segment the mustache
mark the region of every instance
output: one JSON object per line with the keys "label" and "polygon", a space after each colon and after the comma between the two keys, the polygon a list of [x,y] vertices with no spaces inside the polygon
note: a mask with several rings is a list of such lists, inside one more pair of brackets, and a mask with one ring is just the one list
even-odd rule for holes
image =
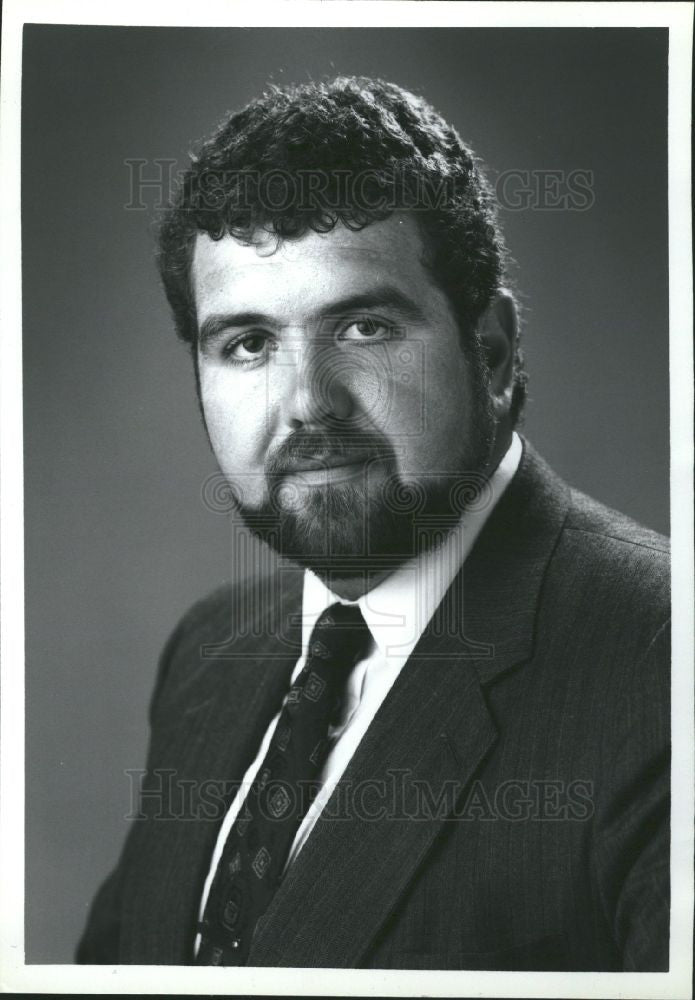
{"label": "mustache", "polygon": [[364,431],[339,432],[320,430],[311,432],[299,431],[289,436],[266,461],[266,475],[271,478],[281,477],[299,470],[339,465],[357,464],[378,459],[393,459],[393,451],[389,443],[379,435]]}

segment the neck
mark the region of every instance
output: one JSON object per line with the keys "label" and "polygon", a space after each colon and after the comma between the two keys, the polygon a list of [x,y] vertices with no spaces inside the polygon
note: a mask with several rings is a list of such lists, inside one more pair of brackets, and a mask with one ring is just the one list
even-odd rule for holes
{"label": "neck", "polygon": [[507,452],[511,444],[513,429],[508,420],[504,418],[497,426],[493,445],[491,450],[490,457],[483,471],[484,475],[489,479],[494,473]]}

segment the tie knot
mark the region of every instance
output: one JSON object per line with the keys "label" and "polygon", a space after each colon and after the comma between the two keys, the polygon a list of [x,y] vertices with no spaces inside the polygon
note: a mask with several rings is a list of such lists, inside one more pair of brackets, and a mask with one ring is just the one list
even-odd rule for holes
{"label": "tie knot", "polygon": [[324,659],[338,659],[347,664],[353,665],[368,648],[371,638],[369,630],[358,605],[347,605],[340,603],[335,603],[324,611],[319,617],[313,630],[309,646],[309,655]]}

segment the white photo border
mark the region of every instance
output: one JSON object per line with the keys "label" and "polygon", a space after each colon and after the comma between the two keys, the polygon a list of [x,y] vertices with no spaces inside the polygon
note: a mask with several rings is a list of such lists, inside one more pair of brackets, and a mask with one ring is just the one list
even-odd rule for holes
{"label": "white photo border", "polygon": [[[202,6],[168,0],[5,0],[3,20],[0,149],[0,181],[4,195],[0,242],[2,310],[0,370],[1,429],[0,433],[2,580],[2,686],[0,810],[0,989],[4,992],[226,994],[381,996],[651,997],[672,1000],[691,997],[693,932],[693,790],[695,786],[693,723],[693,606],[693,327],[690,130],[693,6],[689,3],[590,3],[422,2],[418,0],[281,0],[250,3],[207,0]],[[22,30],[25,23],[139,26],[370,27],[660,27],[669,28],[669,170],[671,502],[673,627],[672,736],[673,754],[671,960],[669,973],[529,973],[525,972],[277,969],[126,966],[24,965],[24,659],[22,397],[20,155]]]}

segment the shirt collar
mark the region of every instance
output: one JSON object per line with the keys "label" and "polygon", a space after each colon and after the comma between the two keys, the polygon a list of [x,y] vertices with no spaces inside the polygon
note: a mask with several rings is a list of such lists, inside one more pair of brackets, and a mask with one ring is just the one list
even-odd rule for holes
{"label": "shirt collar", "polygon": [[449,534],[441,546],[426,551],[403,565],[357,601],[346,601],[336,595],[310,570],[305,571],[304,580],[302,626],[302,649],[305,656],[313,629],[320,614],[333,603],[358,604],[376,645],[385,658],[407,659],[464,562],[489,516],[516,472],[522,455],[522,443],[515,431],[510,446],[488,482],[488,487],[480,498],[487,501],[466,509],[457,525]]}

